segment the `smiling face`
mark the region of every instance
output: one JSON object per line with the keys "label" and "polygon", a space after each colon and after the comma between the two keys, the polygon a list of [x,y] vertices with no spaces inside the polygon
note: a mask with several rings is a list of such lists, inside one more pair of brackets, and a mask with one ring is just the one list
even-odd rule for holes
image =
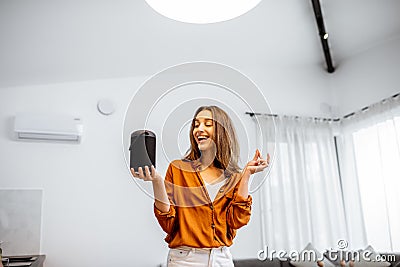
{"label": "smiling face", "polygon": [[196,111],[193,119],[191,123],[190,133],[190,148],[185,156],[185,159],[191,161],[196,165],[203,159],[206,164],[209,160],[213,160],[212,164],[216,167],[225,171],[225,175],[229,175],[240,172],[240,169],[238,165],[239,153],[239,146],[233,124],[230,118],[226,112],[217,106],[201,106]]}
{"label": "smiling face", "polygon": [[207,110],[202,110],[196,116],[194,121],[194,125],[192,133],[195,140],[198,146],[199,150],[203,151],[211,148],[212,142],[213,142],[214,130],[214,123],[211,111]]}

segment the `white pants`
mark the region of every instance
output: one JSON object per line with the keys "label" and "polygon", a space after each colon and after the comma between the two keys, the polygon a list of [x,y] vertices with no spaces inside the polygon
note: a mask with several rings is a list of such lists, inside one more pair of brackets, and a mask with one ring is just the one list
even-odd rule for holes
{"label": "white pants", "polygon": [[213,248],[201,248],[181,247],[170,249],[169,252],[167,262],[168,260],[168,267],[234,267],[232,256],[229,250],[229,248],[224,246],[225,247]]}

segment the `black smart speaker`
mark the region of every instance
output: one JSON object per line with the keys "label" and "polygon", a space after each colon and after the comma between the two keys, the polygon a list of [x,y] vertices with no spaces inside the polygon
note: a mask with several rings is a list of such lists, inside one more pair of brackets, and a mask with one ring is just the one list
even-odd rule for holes
{"label": "black smart speaker", "polygon": [[154,132],[147,130],[136,130],[131,135],[131,142],[129,150],[130,150],[130,167],[134,169],[136,173],[139,167],[143,167],[143,172],[145,166],[151,167],[151,165],[156,166],[156,136]]}

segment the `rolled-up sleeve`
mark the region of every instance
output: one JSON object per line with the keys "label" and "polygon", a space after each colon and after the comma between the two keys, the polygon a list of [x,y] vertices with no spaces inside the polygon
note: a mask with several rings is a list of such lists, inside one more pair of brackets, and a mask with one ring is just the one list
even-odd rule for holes
{"label": "rolled-up sleeve", "polygon": [[175,221],[176,217],[176,209],[174,205],[173,204],[173,200],[172,196],[173,196],[172,168],[172,164],[170,164],[167,170],[165,178],[165,182],[164,182],[169,201],[170,201],[170,208],[168,212],[163,212],[158,209],[155,205],[155,202],[154,205],[154,213],[162,229],[169,235],[171,234],[174,228]]}
{"label": "rolled-up sleeve", "polygon": [[171,234],[174,226],[176,214],[175,206],[171,205],[170,208],[168,212],[161,212],[154,204],[154,212],[157,219],[161,227],[167,234]]}
{"label": "rolled-up sleeve", "polygon": [[238,229],[245,225],[249,222],[251,214],[252,197],[250,195],[246,198],[244,198],[238,195],[234,195],[236,196],[233,198],[229,208],[228,207],[227,216],[227,222],[230,228],[234,229]]}

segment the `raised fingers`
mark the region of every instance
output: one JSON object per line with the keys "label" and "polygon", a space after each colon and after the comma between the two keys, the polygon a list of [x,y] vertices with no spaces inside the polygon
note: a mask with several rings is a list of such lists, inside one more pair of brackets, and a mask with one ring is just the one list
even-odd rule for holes
{"label": "raised fingers", "polygon": [[256,161],[261,155],[260,156],[260,152],[257,148],[254,156],[253,159],[253,161]]}
{"label": "raised fingers", "polygon": [[[255,156],[253,160],[249,162],[249,165],[253,165],[255,167],[254,169],[254,173],[260,172],[262,171],[269,166],[270,162],[270,155],[268,152],[266,159],[262,158],[261,154],[257,148],[256,154]],[[259,158],[255,158],[257,155],[258,157]]]}
{"label": "raised fingers", "polygon": [[[258,150],[259,154],[259,158],[256,159],[256,161],[258,164],[259,165],[266,163],[268,166],[270,162],[270,155],[268,152],[267,155],[266,159],[263,159],[261,154]],[[254,158],[253,161],[255,160]]]}

